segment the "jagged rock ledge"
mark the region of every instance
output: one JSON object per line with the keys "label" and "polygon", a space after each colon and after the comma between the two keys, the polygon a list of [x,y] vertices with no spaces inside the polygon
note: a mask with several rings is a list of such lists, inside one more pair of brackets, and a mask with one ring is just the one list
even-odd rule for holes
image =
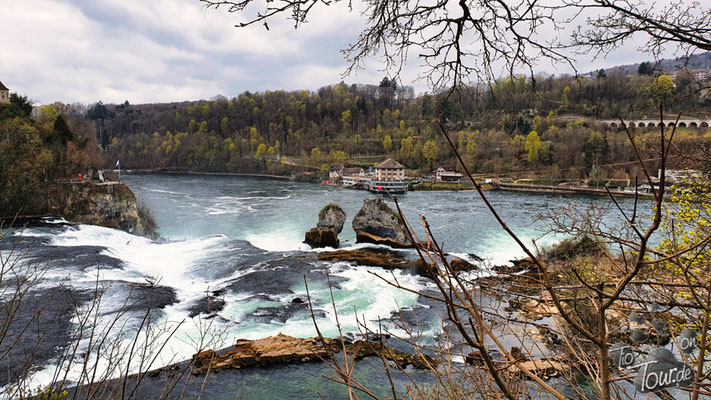
{"label": "jagged rock ledge", "polygon": [[[318,361],[327,359],[329,352],[338,353],[342,349],[339,341],[326,338],[323,343],[319,338],[297,338],[281,334],[257,340],[238,339],[234,346],[219,352],[212,350],[206,350],[192,356],[193,367],[192,374],[203,374],[215,372],[226,369],[237,369],[255,367],[263,367],[290,363]],[[410,365],[417,369],[434,368],[438,364],[437,360],[430,356],[422,354],[411,354],[386,347],[380,342],[358,340],[346,346],[346,350],[350,356],[356,359],[371,356],[381,356],[396,363],[400,367],[404,368]],[[164,371],[174,369],[174,365],[152,371],[148,375],[157,376]]]}
{"label": "jagged rock ledge", "polygon": [[[429,270],[427,266],[420,258],[412,259],[407,258],[402,252],[386,250],[387,249],[359,249],[357,250],[340,250],[322,253],[318,254],[318,258],[322,260],[335,261],[343,261],[354,262],[359,265],[372,266],[380,267],[386,269],[413,269],[415,273],[425,276],[429,276]],[[447,255],[448,261],[451,267],[457,272],[478,270],[479,267],[465,260]]]}

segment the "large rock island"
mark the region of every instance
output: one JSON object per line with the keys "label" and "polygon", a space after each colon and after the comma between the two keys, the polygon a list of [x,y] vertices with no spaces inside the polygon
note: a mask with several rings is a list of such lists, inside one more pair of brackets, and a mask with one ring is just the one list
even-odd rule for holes
{"label": "large rock island", "polygon": [[[127,185],[113,182],[107,183],[100,183],[87,180],[77,182],[47,184],[45,188],[46,192],[42,198],[29,209],[30,214],[19,213],[18,217],[22,219],[29,219],[43,217],[52,217],[63,218],[70,222],[95,225],[122,230],[134,234],[154,239],[158,238],[156,223],[146,206],[139,205],[135,195]],[[16,215],[0,215],[0,218],[12,220]]]}
{"label": "large rock island", "polygon": [[354,218],[352,224],[353,229],[356,234],[356,243],[367,243],[382,244],[397,248],[411,247],[405,234],[406,230],[403,220],[398,213],[390,208],[382,198],[364,199],[362,208]]}
{"label": "large rock island", "polygon": [[304,242],[313,247],[330,247],[337,248],[340,242],[337,236],[341,232],[346,219],[346,215],[342,208],[336,204],[327,204],[319,213],[319,220],[316,228],[313,228],[306,233]]}

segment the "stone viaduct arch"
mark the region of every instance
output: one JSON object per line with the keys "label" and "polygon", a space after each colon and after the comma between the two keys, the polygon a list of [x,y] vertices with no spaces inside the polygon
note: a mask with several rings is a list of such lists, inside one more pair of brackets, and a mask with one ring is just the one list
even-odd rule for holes
{"label": "stone viaduct arch", "polygon": [[[631,128],[641,128],[664,127],[672,127],[675,125],[675,121],[671,121],[661,122],[655,119],[642,119],[638,120],[624,120],[624,123]],[[711,118],[699,119],[685,118],[678,121],[678,127],[693,128],[708,128],[711,124]],[[622,123],[618,120],[598,120],[597,123],[610,128],[622,128]]]}

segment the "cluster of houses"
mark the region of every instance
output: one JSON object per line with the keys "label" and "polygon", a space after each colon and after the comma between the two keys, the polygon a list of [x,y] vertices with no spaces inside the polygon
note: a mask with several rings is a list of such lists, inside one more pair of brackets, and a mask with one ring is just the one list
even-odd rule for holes
{"label": "cluster of houses", "polygon": [[[367,171],[363,168],[347,168],[340,164],[331,165],[330,178],[334,181],[340,180],[342,186],[351,188],[364,189],[373,192],[406,192],[408,189],[408,182],[405,175],[405,167],[394,159],[389,158],[373,167],[369,167]],[[453,171],[448,171],[440,167],[430,179],[437,182],[451,182],[460,183],[463,174]]]}

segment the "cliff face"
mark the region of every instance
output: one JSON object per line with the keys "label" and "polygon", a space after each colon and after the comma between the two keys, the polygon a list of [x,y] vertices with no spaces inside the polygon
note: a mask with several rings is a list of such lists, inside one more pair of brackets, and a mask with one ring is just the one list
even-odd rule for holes
{"label": "cliff face", "polygon": [[58,184],[48,199],[50,215],[64,218],[72,222],[96,225],[123,230],[130,233],[154,239],[158,238],[155,222],[146,209],[142,209],[138,205],[134,194],[126,184],[110,184],[102,185],[90,183],[80,183],[78,184]]}

